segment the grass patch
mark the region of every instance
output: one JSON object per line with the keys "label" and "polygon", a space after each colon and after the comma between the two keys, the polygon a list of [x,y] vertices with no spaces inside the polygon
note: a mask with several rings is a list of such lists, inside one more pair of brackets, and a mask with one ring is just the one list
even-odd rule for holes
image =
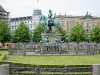
{"label": "grass patch", "polygon": [[23,56],[11,55],[7,55],[7,60],[3,60],[6,61],[16,62],[26,64],[42,65],[89,65],[96,64],[100,64],[100,55],[96,55],[86,56]]}
{"label": "grass patch", "polygon": [[4,50],[0,50],[0,61],[4,59],[6,54],[7,54],[7,51],[6,50],[2,51]]}

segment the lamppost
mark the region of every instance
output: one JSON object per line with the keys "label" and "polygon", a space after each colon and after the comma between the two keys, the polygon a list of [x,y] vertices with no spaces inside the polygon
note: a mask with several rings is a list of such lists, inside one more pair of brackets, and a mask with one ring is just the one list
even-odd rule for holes
{"label": "lamppost", "polygon": [[32,42],[32,30],[30,30],[30,42]]}

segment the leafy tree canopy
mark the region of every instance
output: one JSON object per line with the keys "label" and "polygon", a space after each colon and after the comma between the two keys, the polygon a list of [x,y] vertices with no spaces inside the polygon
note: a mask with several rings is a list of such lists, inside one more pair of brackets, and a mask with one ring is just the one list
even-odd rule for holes
{"label": "leafy tree canopy", "polygon": [[24,22],[20,22],[20,23],[14,33],[13,37],[13,41],[16,42],[23,42],[23,43],[31,41],[30,40],[30,31],[28,27]]}
{"label": "leafy tree canopy", "polygon": [[35,29],[33,31],[33,36],[32,40],[35,42],[40,42],[41,38],[41,34],[43,30],[43,28],[41,31],[42,23],[39,23]]}
{"label": "leafy tree canopy", "polygon": [[79,43],[80,42],[88,40],[87,39],[87,35],[84,28],[82,27],[83,26],[78,23],[72,27],[70,33],[70,37],[69,38],[71,42],[75,42]]}
{"label": "leafy tree canopy", "polygon": [[67,34],[66,30],[62,27],[61,26],[59,34],[60,32],[61,34],[61,40],[65,41],[63,42],[67,42],[69,41],[65,38],[67,38]]}
{"label": "leafy tree canopy", "polygon": [[10,28],[8,27],[8,23],[4,20],[0,20],[0,42],[4,43],[5,42],[9,42],[11,37],[11,36],[10,33],[11,35]]}
{"label": "leafy tree canopy", "polygon": [[100,26],[95,26],[92,30],[90,34],[90,41],[93,42],[100,42]]}

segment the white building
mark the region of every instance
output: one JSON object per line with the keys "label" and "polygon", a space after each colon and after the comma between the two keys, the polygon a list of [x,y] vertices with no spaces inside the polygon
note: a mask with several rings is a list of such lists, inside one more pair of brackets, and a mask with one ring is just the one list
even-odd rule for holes
{"label": "white building", "polygon": [[11,30],[12,34],[14,31],[20,23],[22,21],[26,23],[27,26],[28,24],[29,29],[32,30],[34,29],[39,22],[39,16],[43,14],[42,13],[41,10],[37,9],[36,8],[33,12],[33,15],[32,16],[20,17],[14,18],[10,18],[10,22],[9,26]]}
{"label": "white building", "polygon": [[5,20],[9,23],[9,18],[10,12],[7,12],[0,4],[0,20],[4,19]]}

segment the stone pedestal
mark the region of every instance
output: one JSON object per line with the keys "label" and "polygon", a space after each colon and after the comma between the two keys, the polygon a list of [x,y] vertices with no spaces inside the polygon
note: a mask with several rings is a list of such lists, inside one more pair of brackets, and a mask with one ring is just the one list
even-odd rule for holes
{"label": "stone pedestal", "polygon": [[100,75],[100,64],[94,64],[93,67],[93,74],[91,75]]}
{"label": "stone pedestal", "polygon": [[49,33],[42,33],[42,38],[45,38],[47,35],[49,37],[50,43],[54,43],[55,38],[56,38],[58,35],[61,40],[61,34],[55,34],[51,33],[53,34]]}
{"label": "stone pedestal", "polygon": [[4,64],[0,65],[0,75],[10,75],[9,72],[9,64]]}
{"label": "stone pedestal", "polygon": [[57,36],[61,39],[61,34],[55,34],[51,33],[53,34],[49,33],[42,33],[42,39],[46,38],[47,35],[48,37],[48,38],[50,41],[50,48],[49,46],[50,51],[47,51],[46,48],[45,43],[42,44],[41,53],[41,55],[48,54],[61,54],[61,49],[60,51],[61,47],[60,45],[59,47],[59,51],[57,51],[55,46],[54,42]]}

